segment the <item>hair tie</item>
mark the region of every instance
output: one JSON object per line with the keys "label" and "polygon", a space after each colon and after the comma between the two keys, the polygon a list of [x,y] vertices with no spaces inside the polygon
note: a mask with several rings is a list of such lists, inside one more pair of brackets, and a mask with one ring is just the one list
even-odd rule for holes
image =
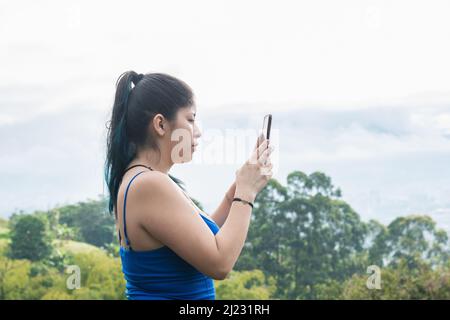
{"label": "hair tie", "polygon": [[134,81],[133,81],[136,86],[137,84],[137,83],[143,79],[144,75],[145,74],[140,73],[142,74],[138,74],[135,78]]}

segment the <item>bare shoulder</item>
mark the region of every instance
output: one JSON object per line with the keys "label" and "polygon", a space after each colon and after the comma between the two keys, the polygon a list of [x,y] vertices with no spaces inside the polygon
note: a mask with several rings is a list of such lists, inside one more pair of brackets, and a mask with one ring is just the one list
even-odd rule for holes
{"label": "bare shoulder", "polygon": [[171,180],[169,176],[161,172],[157,171],[153,171],[149,172],[144,172],[140,177],[135,183],[136,185],[137,193],[142,196],[148,196],[157,192],[166,191],[170,190],[174,187]]}
{"label": "bare shoulder", "polygon": [[161,220],[160,219],[170,218],[173,214],[163,217],[163,212],[166,212],[168,207],[174,204],[179,204],[180,198],[180,192],[168,175],[158,171],[149,171],[142,174],[133,182],[134,188],[135,210],[139,212],[138,219],[141,227],[151,222],[152,224],[155,219]]}

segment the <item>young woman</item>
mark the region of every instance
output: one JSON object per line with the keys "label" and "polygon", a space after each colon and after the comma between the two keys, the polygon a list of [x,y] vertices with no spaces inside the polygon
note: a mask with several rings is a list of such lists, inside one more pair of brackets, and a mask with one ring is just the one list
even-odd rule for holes
{"label": "young woman", "polygon": [[[132,70],[122,74],[118,80],[107,140],[107,154],[105,166],[105,178],[110,193],[109,211],[115,214],[123,272],[126,282],[126,295],[128,299],[215,299],[215,290],[212,279],[225,279],[239,257],[247,235],[254,199],[272,176],[270,157],[273,148],[268,148],[268,141],[260,136],[251,156],[236,173],[235,182],[230,186],[217,210],[211,215],[202,212],[185,192],[179,180],[168,173],[175,163],[184,163],[191,159],[201,133],[195,123],[196,107],[192,90],[185,82],[164,73],[138,74]],[[173,136],[182,137],[181,142]]]}

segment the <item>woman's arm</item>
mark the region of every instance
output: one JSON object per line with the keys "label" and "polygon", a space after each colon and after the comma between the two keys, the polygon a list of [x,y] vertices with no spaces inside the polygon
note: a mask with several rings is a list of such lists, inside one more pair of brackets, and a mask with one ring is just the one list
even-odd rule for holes
{"label": "woman's arm", "polygon": [[235,194],[236,187],[236,183],[234,181],[233,183],[229,188],[221,202],[219,206],[214,212],[211,216],[211,217],[219,227],[219,229],[223,225],[227,218],[232,204],[232,200]]}

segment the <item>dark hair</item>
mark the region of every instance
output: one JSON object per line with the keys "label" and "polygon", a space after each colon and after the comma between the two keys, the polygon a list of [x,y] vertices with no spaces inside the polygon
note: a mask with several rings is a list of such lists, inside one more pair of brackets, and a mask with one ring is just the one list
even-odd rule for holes
{"label": "dark hair", "polygon": [[[133,71],[128,71],[121,74],[117,80],[115,98],[107,136],[107,152],[104,175],[109,191],[109,213],[113,213],[117,200],[118,190],[125,170],[136,155],[138,147],[148,147],[156,149],[157,145],[155,140],[148,132],[148,125],[156,114],[161,114],[169,121],[175,120],[176,114],[180,108],[194,105],[194,96],[191,88],[184,82],[172,76],[162,73],[139,74]],[[184,190],[182,181],[169,174],[170,178]]]}

